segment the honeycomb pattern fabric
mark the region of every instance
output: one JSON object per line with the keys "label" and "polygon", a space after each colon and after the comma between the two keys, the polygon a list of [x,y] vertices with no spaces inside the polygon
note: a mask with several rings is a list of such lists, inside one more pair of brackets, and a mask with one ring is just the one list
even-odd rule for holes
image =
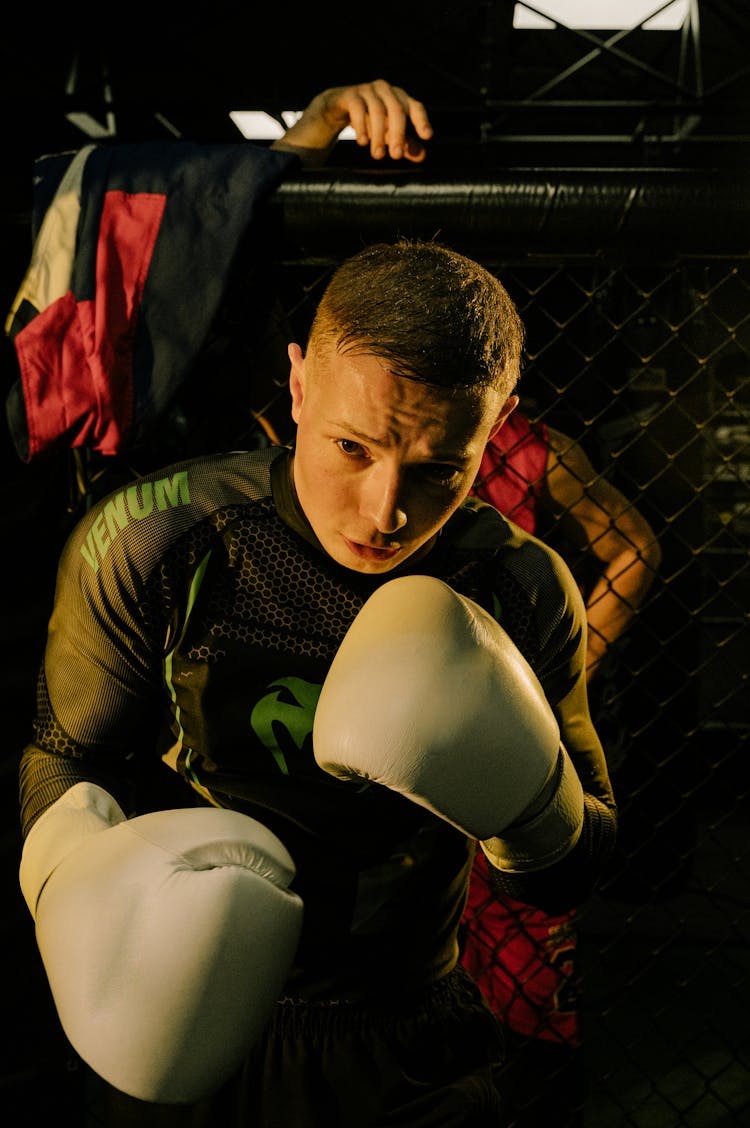
{"label": "honeycomb pattern fabric", "polygon": [[[192,459],[143,478],[99,502],[75,529],[64,552],[42,675],[33,744],[25,752],[22,774],[22,806],[25,828],[76,779],[96,779],[122,800],[134,760],[162,756],[194,789],[195,799],[242,810],[265,823],[283,839],[298,864],[297,890],[318,912],[306,916],[296,989],[311,996],[333,992],[357,996],[362,966],[392,979],[395,973],[416,982],[437,978],[457,962],[456,940],[474,844],[425,810],[382,787],[335,780],[316,767],[311,737],[315,705],[330,662],[354,617],[374,588],[389,578],[364,575],[344,569],[323,552],[295,501],[285,448]],[[567,745],[589,790],[610,804],[601,748],[590,724],[580,724],[581,689],[570,673],[582,646],[583,611],[576,587],[558,557],[479,500],[471,499],[453,517],[418,570],[436,575],[495,614],[530,662],[570,736]]]}

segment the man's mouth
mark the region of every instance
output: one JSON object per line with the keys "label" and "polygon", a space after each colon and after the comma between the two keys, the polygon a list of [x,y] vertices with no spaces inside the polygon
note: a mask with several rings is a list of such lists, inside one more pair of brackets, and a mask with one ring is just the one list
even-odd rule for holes
{"label": "man's mouth", "polygon": [[343,537],[349,551],[359,559],[376,562],[390,560],[400,552],[401,546],[397,544],[385,547],[351,541],[349,538]]}

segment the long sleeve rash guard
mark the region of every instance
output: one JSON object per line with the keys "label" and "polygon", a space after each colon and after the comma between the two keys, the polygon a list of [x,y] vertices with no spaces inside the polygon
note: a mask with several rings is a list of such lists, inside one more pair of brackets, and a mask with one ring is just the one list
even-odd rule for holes
{"label": "long sleeve rash guard", "polygon": [[[75,528],[63,553],[39,687],[33,735],[21,762],[21,809],[24,835],[45,808],[77,782],[89,779],[107,788],[131,815],[149,808],[149,765],[174,768],[183,806],[207,803],[242,811],[268,825],[284,842],[297,864],[296,888],[305,902],[305,925],[289,992],[308,998],[354,998],[399,984],[431,983],[451,969],[458,959],[457,935],[476,843],[436,816],[383,786],[332,779],[315,764],[311,726],[320,689],[342,638],[369,594],[394,575],[370,576],[345,569],[326,556],[296,503],[287,448],[201,457],[143,477],[101,500]],[[531,875],[497,874],[498,883],[509,894],[543,907],[578,904],[594,882],[613,844],[617,815],[602,748],[589,717],[584,676],[585,612],[574,580],[559,555],[476,498],[466,500],[416,567],[479,603],[498,619],[534,670],[560,725],[562,740],[582,780],[586,808],[584,829],[576,848],[560,863]]]}

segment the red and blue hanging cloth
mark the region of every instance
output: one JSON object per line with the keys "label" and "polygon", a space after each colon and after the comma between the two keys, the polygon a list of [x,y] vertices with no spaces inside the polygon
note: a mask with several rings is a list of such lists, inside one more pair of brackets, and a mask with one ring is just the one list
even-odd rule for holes
{"label": "red and blue hanging cloth", "polygon": [[24,462],[65,447],[86,446],[105,455],[115,455],[143,440],[175,395],[207,335],[222,298],[237,248],[265,201],[297,161],[292,155],[250,144],[208,145],[171,141],[87,147],[77,152],[41,157],[34,164],[31,261],[4,327],[15,348],[21,375],[7,396],[6,410],[11,436],[18,455]]}

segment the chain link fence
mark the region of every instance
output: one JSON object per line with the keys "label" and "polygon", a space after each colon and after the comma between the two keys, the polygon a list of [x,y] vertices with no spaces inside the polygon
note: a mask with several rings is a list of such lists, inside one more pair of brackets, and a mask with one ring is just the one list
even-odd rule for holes
{"label": "chain link fence", "polygon": [[[662,566],[655,587],[592,689],[592,708],[604,743],[621,811],[619,851],[598,897],[580,913],[587,1125],[706,1126],[750,1123],[748,1067],[748,920],[747,747],[750,730],[748,609],[750,590],[750,374],[748,306],[750,266],[746,260],[683,259],[642,265],[562,262],[531,267],[493,262],[520,304],[528,327],[528,367],[521,387],[533,413],[580,441],[596,467],[646,515],[662,549]],[[574,571],[583,574],[586,562],[558,541]]]}
{"label": "chain link fence", "polygon": [[[522,312],[527,329],[526,364],[519,389],[524,413],[567,434],[584,448],[597,472],[612,482],[645,515],[661,547],[662,563],[653,588],[591,687],[592,710],[606,750],[620,809],[620,843],[601,890],[579,913],[579,989],[584,1028],[585,1128],[709,1128],[750,1124],[750,835],[748,828],[750,533],[750,256],[674,255],[641,244],[588,254],[533,252],[507,257],[462,242],[460,222],[451,245],[467,250],[501,278]],[[227,403],[236,439],[258,443],[291,440],[285,346],[290,337],[303,341],[315,306],[336,263],[362,245],[354,233],[329,255],[298,240],[272,259],[275,287],[262,270],[240,271],[197,372],[172,418],[173,433],[203,449],[226,441]],[[541,533],[565,556],[584,590],[593,582],[590,558],[562,538],[558,521],[551,519]],[[253,306],[262,334],[247,334],[247,310]],[[197,412],[209,374],[217,394]],[[215,355],[222,356],[223,390],[216,387]],[[248,404],[247,370],[257,374]],[[298,231],[308,232],[303,210]]]}
{"label": "chain link fence", "polygon": [[[651,525],[663,553],[659,575],[646,601],[591,687],[592,709],[603,741],[620,807],[621,828],[618,849],[599,893],[579,911],[581,999],[584,1010],[585,1128],[713,1128],[750,1124],[750,835],[748,828],[750,533],[750,254],[711,248],[710,233],[699,253],[670,253],[660,239],[574,249],[575,235],[557,250],[531,233],[522,250],[523,234],[483,242],[474,225],[470,190],[445,230],[421,211],[418,191],[410,215],[422,232],[471,253],[502,279],[521,310],[528,332],[521,396],[523,410],[580,442],[595,468],[637,506]],[[116,480],[201,450],[290,440],[286,341],[304,338],[312,311],[335,264],[369,239],[368,205],[355,197],[347,202],[346,232],[325,249],[327,226],[303,198],[293,232],[274,221],[268,226],[269,259],[251,268],[242,250],[222,309],[194,371],[149,447],[113,461],[75,452],[66,522],[72,522],[91,498],[115,487]],[[541,533],[563,553],[584,589],[592,582],[590,560],[561,537],[559,523],[551,520]],[[414,234],[381,200],[378,235]],[[577,205],[580,231],[588,209],[601,218],[595,196],[584,191]]]}
{"label": "chain link fence", "polygon": [[[750,542],[750,259],[746,256],[674,256],[636,253],[535,255],[512,258],[472,252],[503,280],[522,312],[527,328],[527,354],[520,389],[522,409],[581,443],[594,466],[646,516],[661,546],[662,562],[655,586],[591,687],[592,709],[603,740],[622,815],[618,849],[599,894],[579,911],[581,996],[583,1009],[586,1128],[708,1128],[750,1124],[750,918],[748,805]],[[301,254],[278,263],[279,318],[287,317],[297,338],[303,338],[312,309],[337,259]],[[563,539],[553,519],[542,533],[564,554],[584,589],[593,582],[590,559]],[[277,392],[270,388],[260,411],[287,440],[287,401],[283,375]]]}

